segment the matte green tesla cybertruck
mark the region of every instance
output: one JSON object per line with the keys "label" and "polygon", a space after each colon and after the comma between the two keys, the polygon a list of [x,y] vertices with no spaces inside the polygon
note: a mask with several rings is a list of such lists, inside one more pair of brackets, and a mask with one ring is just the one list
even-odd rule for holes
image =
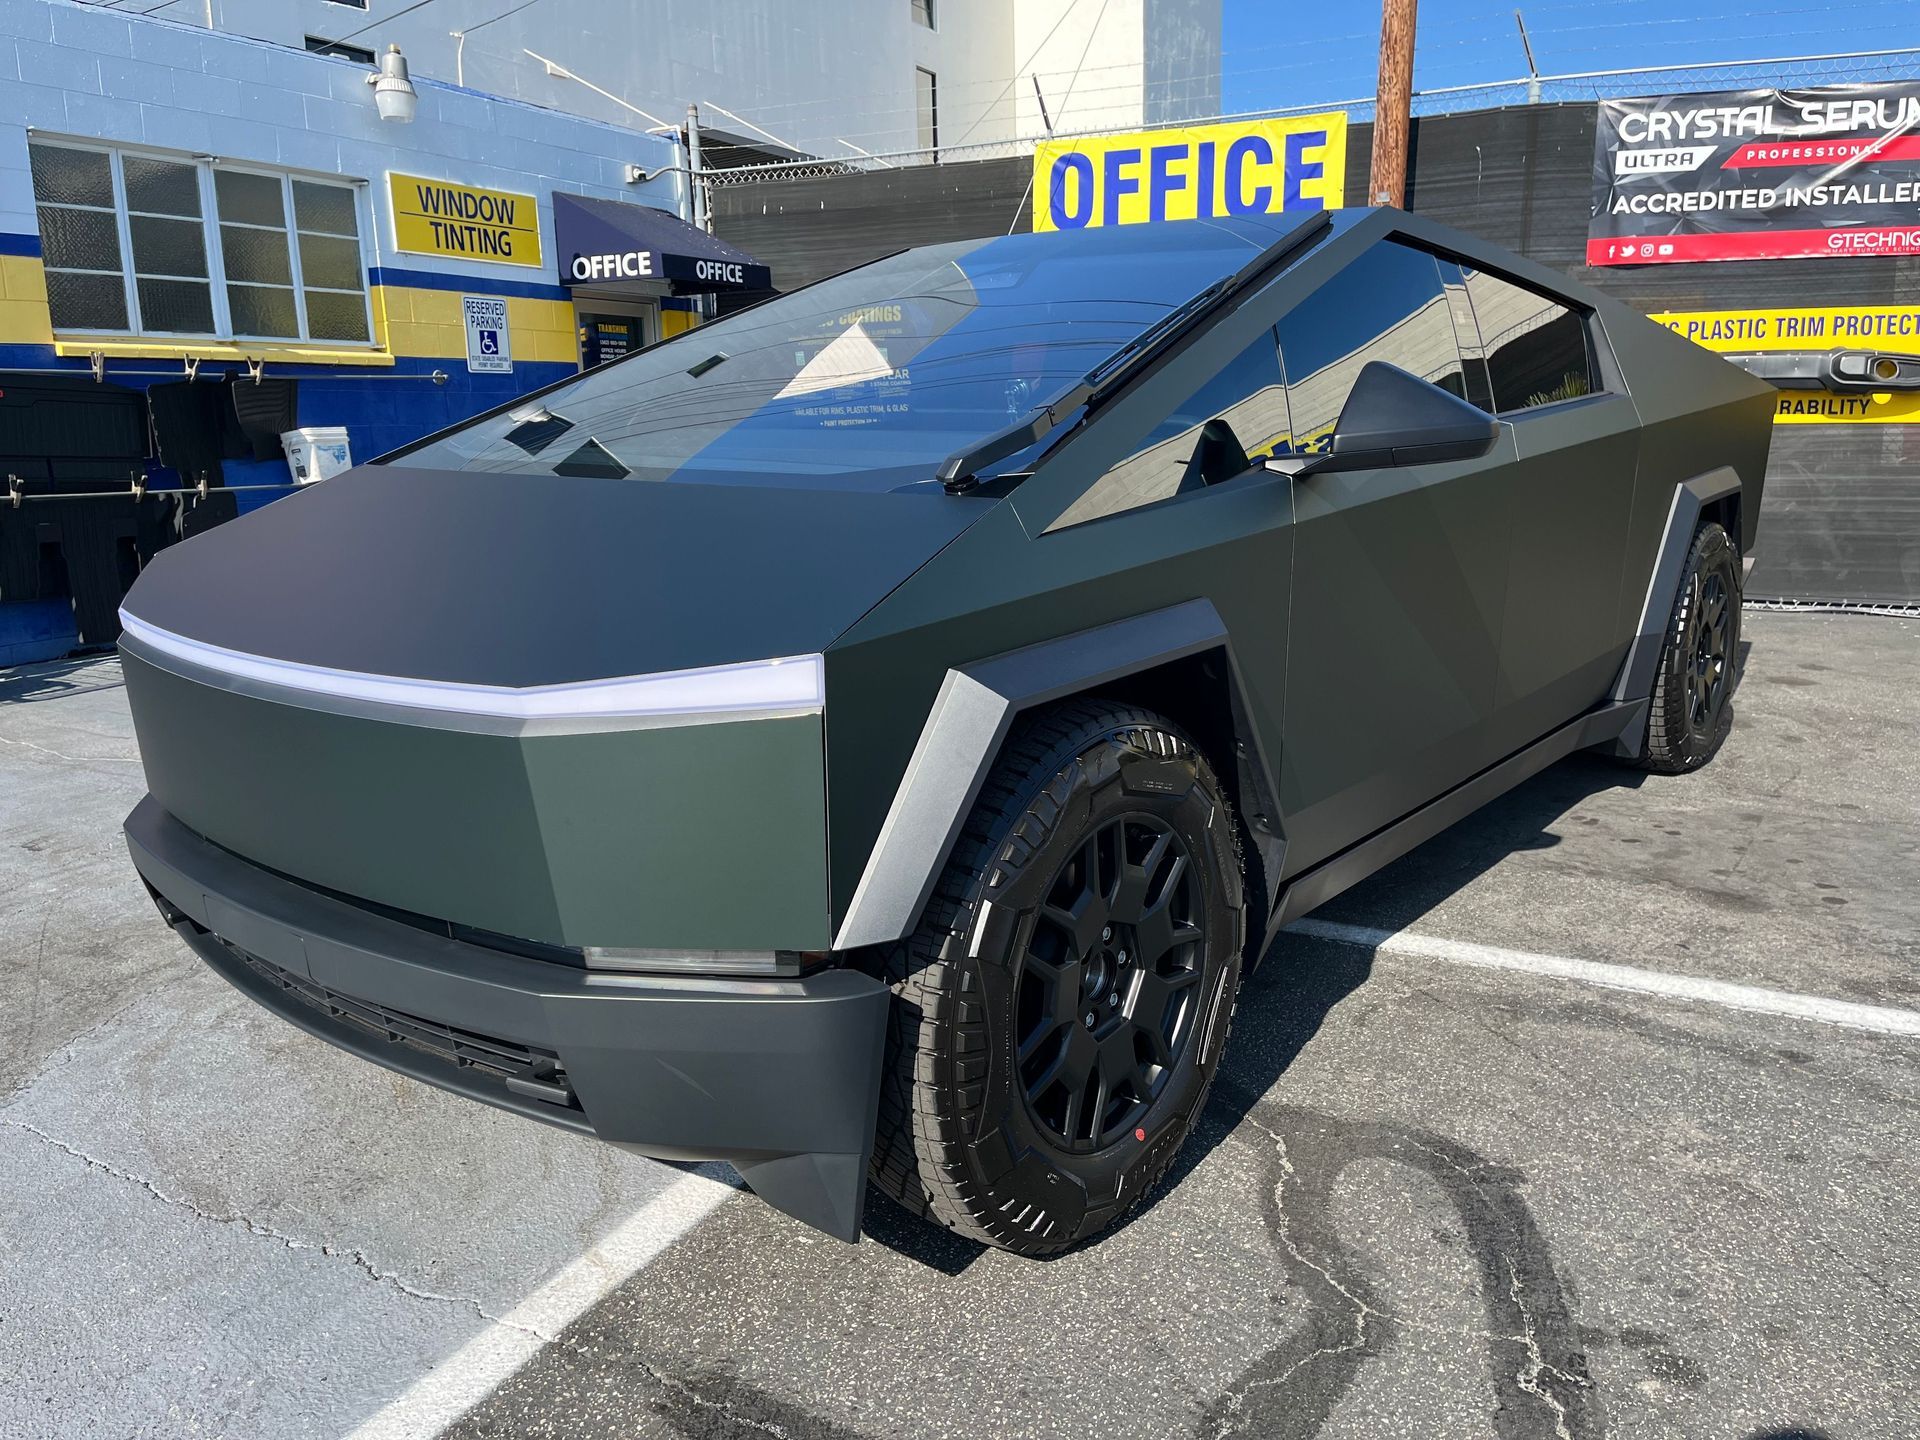
{"label": "matte green tesla cybertruck", "polygon": [[656,1157],[730,1160],[764,1200],[838,1237],[857,1237],[868,1177],[910,1209],[981,1241],[1041,1254],[1095,1234],[1141,1200],[1194,1126],[1220,1059],[1242,970],[1287,922],[1564,754],[1597,747],[1663,771],[1701,764],[1728,726],[1743,572],[1759,505],[1772,401],[1765,385],[1583,286],[1466,236],[1389,209],[1010,236],[901,252],[584,374],[164,552],[125,605],[125,676],[151,793],[126,821],[133,857],[170,926],[231,984],[314,1035],[427,1082]]}

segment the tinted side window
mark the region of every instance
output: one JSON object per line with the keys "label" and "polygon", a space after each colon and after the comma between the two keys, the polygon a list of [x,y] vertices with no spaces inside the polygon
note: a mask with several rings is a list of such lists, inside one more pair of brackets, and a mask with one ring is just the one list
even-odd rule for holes
{"label": "tinted side window", "polygon": [[1490,373],[1496,412],[1502,414],[1592,394],[1596,388],[1586,323],[1582,316],[1553,300],[1491,274],[1467,270],[1466,284]]}
{"label": "tinted side window", "polygon": [[1291,453],[1312,453],[1329,444],[1336,420],[1360,370],[1370,361],[1384,361],[1464,398],[1474,399],[1467,384],[1449,303],[1435,257],[1386,241],[1360,256],[1292,310],[1279,326],[1293,426]]}
{"label": "tinted side window", "polygon": [[1458,264],[1442,258],[1439,267],[1462,360],[1466,389],[1465,398],[1481,409],[1491,413],[1495,410],[1488,367],[1467,288],[1466,274]]}
{"label": "tinted side window", "polygon": [[1143,506],[1235,477],[1284,447],[1290,426],[1273,334],[1269,330],[1159,422],[1144,439],[1140,449],[1112,469],[1084,493],[1048,528],[1057,529]]}

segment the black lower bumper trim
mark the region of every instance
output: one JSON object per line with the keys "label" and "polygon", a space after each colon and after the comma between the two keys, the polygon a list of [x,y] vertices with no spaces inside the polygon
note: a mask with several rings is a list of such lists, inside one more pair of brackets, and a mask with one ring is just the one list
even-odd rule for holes
{"label": "black lower bumper trim", "polygon": [[190,831],[148,797],[127,819],[126,832],[134,862],[178,933],[211,967],[266,1008],[332,1044],[426,1082],[661,1159],[732,1161],[767,1202],[843,1239],[857,1239],[876,1118],[882,1044],[890,995],[878,981],[852,970],[831,970],[799,979],[759,980],[595,974],[422,931],[250,865]]}

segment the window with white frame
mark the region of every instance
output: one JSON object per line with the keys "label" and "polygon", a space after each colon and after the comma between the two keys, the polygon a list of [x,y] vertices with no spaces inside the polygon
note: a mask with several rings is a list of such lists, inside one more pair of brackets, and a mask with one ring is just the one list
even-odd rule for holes
{"label": "window with white frame", "polygon": [[937,80],[934,73],[923,68],[915,68],[915,81],[918,148],[934,160],[938,159],[939,134],[937,100]]}
{"label": "window with white frame", "polygon": [[53,328],[57,331],[250,340],[366,343],[372,338],[362,242],[360,186],[213,160],[35,139],[29,149]]}

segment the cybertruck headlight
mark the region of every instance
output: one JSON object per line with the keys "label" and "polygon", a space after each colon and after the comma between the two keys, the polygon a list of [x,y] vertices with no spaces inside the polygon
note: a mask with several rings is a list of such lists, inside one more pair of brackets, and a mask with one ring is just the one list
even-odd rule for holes
{"label": "cybertruck headlight", "polygon": [[385,705],[510,720],[618,719],[712,714],[793,713],[820,710],[824,703],[824,661],[819,653],[675,671],[521,688],[434,681],[329,668],[260,656],[212,645],[153,625],[121,610],[124,632],[157,652],[215,672],[323,699]]}
{"label": "cybertruck headlight", "polygon": [[708,951],[584,946],[580,951],[588,970],[643,974],[777,978],[799,977],[823,966],[830,960],[827,952],[773,951]]}

